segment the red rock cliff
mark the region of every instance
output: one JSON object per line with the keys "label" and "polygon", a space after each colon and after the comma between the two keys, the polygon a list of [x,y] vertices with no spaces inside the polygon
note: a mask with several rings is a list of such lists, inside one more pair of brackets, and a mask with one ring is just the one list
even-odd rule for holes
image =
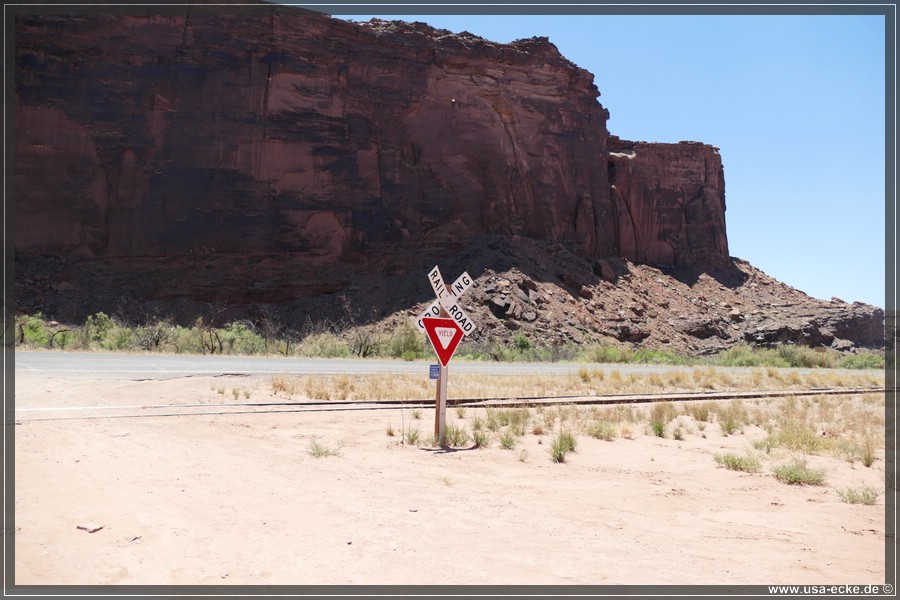
{"label": "red rock cliff", "polygon": [[723,265],[729,257],[725,226],[725,203],[723,165],[717,148],[696,142],[680,142],[676,144],[645,143],[624,141],[612,136],[609,141],[609,168],[619,253],[634,262],[656,265],[664,264]]}
{"label": "red rock cliff", "polygon": [[[253,288],[265,301],[341,288],[328,265],[381,270],[392,255],[436,248],[487,234],[516,235],[564,244],[584,257],[619,256],[650,264],[717,265],[728,259],[721,163],[715,149],[701,144],[664,145],[611,141],[593,75],[571,63],[545,37],[498,44],[465,33],[455,34],[419,23],[375,21],[356,24],[287,8],[264,6],[241,11],[193,8],[105,9],[75,16],[70,8],[10,9],[15,22],[15,203],[17,258],[52,255],[70,260],[133,261],[117,268],[184,270],[164,291],[144,277],[123,285],[134,296],[214,295],[238,303],[254,300]],[[228,270],[229,276],[206,277],[210,267]],[[113,267],[108,267],[111,287],[118,285]]]}

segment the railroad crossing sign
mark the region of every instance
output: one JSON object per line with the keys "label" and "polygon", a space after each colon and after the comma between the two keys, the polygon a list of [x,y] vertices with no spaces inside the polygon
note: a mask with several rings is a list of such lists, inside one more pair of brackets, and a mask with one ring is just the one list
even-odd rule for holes
{"label": "railroad crossing sign", "polygon": [[[426,331],[422,319],[426,317],[438,317],[447,316],[453,319],[462,331],[465,337],[475,330],[475,324],[459,305],[458,299],[471,287],[473,281],[466,271],[449,286],[445,284],[438,267],[436,266],[429,272],[428,277],[437,299],[431,303],[415,322],[422,333]],[[447,314],[442,316],[442,309]]]}
{"label": "railroad crossing sign", "polygon": [[422,320],[429,338],[442,366],[447,367],[448,363],[463,337],[463,331],[453,319],[430,317],[424,317]]}
{"label": "railroad crossing sign", "polygon": [[463,337],[475,330],[475,324],[459,305],[459,299],[473,284],[472,278],[465,271],[450,285],[445,284],[439,269],[437,265],[427,274],[436,298],[416,320],[417,327],[427,334],[440,362],[439,375],[436,386],[435,434],[440,444],[444,445],[445,435],[446,406],[448,371],[448,363]]}

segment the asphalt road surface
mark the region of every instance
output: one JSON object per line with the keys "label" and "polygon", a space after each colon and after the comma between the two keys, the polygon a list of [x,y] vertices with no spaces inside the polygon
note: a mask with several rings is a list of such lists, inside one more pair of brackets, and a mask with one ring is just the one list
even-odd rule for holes
{"label": "asphalt road surface", "polygon": [[[163,380],[195,375],[265,375],[281,373],[295,375],[352,373],[357,374],[391,373],[396,374],[428,374],[430,364],[436,364],[438,360],[426,361],[380,360],[368,359],[312,359],[298,358],[223,356],[213,355],[131,354],[31,351],[15,351],[15,373],[77,376],[116,379],[152,379]],[[575,363],[566,362],[550,363],[503,363],[459,360],[450,362],[450,371],[455,373],[513,375],[541,374],[545,375],[577,373],[581,368],[615,370],[625,374],[665,373],[690,367],[664,365]]]}
{"label": "asphalt road surface", "polygon": [[[318,359],[205,355],[129,354],[65,352],[17,351],[15,355],[15,373],[58,375],[119,379],[156,379],[161,380],[200,375],[262,375],[283,373],[292,375],[353,373],[358,374],[386,373],[403,374],[429,373],[429,365],[438,361],[417,361],[358,359]],[[450,363],[451,372],[476,374],[545,374],[549,375],[575,373],[582,367],[596,369],[605,367],[595,363],[501,363],[458,360]],[[637,365],[618,364],[604,366],[625,373],[665,372],[681,368],[662,365]]]}

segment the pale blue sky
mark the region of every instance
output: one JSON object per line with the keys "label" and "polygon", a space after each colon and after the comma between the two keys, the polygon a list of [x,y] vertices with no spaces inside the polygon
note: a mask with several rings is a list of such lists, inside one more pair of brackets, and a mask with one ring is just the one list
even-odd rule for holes
{"label": "pale blue sky", "polygon": [[820,299],[838,298],[885,307],[885,41],[883,16],[809,16],[501,15],[419,15],[407,13],[335,16],[364,22],[373,16],[422,22],[455,32],[467,31],[498,43],[534,36],[548,36],[566,58],[594,74],[600,101],[609,111],[608,131],[624,139],[661,142],[700,141],[718,147],[723,158],[726,187],[726,221],[731,255],[744,259],[777,279]]}

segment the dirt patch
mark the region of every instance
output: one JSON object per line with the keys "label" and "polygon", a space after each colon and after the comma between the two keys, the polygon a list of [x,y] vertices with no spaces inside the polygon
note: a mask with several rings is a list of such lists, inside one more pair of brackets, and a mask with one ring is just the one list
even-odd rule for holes
{"label": "dirt patch", "polygon": [[[271,392],[266,378],[192,377],[165,382],[83,381],[24,375],[15,382],[18,407],[54,406],[64,410],[19,412],[16,429],[15,584],[549,584],[703,584],[880,583],[884,581],[884,497],[871,506],[841,502],[838,489],[868,485],[883,489],[883,450],[871,468],[827,455],[809,456],[810,465],[827,471],[826,486],[788,486],[772,477],[771,466],[790,457],[767,459],[761,473],[744,473],[723,469],[712,457],[719,452],[744,452],[767,432],[750,424],[729,437],[713,424],[702,430],[685,423],[683,439],[660,438],[636,424],[632,437],[607,442],[579,433],[577,449],[560,465],[549,458],[553,431],[519,437],[514,449],[504,449],[495,435],[486,447],[448,449],[404,444],[403,432],[418,429],[423,440],[433,432],[433,409],[423,409],[417,420],[410,409],[353,410],[42,420],[48,417],[74,417],[83,406],[232,402],[231,389],[250,390],[252,402]],[[482,409],[469,408],[463,417],[449,410],[448,424],[467,428]],[[314,444],[334,452],[317,458],[311,451]]]}

